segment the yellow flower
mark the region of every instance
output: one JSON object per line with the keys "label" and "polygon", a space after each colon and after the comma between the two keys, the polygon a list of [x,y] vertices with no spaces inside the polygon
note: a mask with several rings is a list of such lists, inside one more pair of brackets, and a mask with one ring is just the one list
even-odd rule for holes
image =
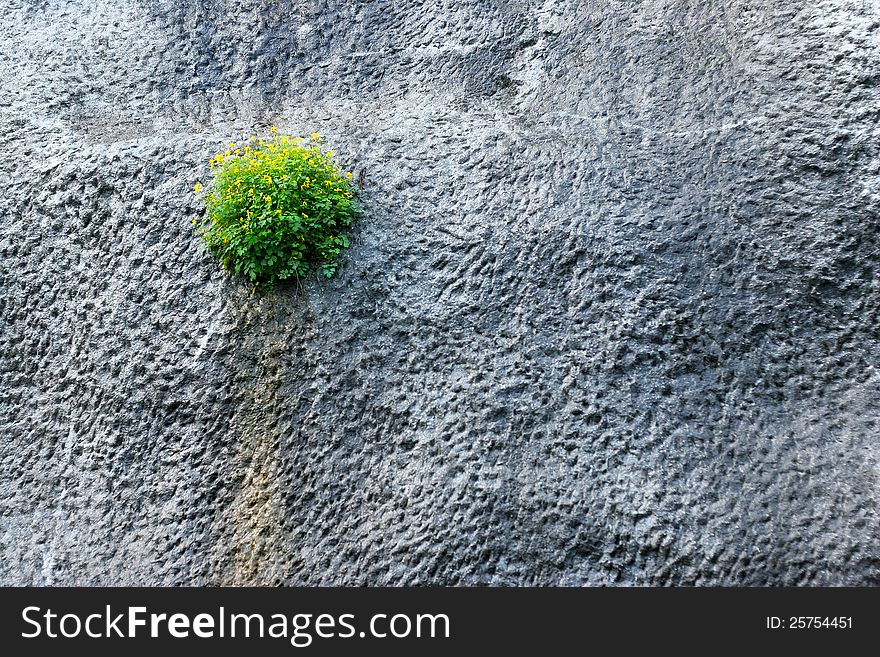
{"label": "yellow flower", "polygon": [[351,172],[347,172],[346,174],[349,179],[353,179],[353,173]]}
{"label": "yellow flower", "polygon": [[316,141],[320,140],[320,135],[317,133],[313,133],[310,135],[312,139]]}
{"label": "yellow flower", "polygon": [[270,127],[270,132],[275,133],[279,132],[277,126],[274,125]]}
{"label": "yellow flower", "polygon": [[328,151],[327,150],[326,156],[329,157],[333,155],[334,153],[334,151],[332,150]]}
{"label": "yellow flower", "polygon": [[202,186],[201,183],[196,183],[194,190],[197,195],[201,190]]}

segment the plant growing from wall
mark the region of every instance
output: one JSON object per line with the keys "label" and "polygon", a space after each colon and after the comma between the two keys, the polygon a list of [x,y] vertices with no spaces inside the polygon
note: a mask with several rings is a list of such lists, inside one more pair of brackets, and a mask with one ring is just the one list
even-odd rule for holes
{"label": "plant growing from wall", "polygon": [[[323,151],[321,137],[315,133],[307,140],[279,134],[274,127],[270,137],[263,139],[253,137],[244,145],[231,144],[228,150],[217,154],[210,160],[213,179],[204,195],[205,215],[193,222],[208,248],[224,267],[245,278],[255,286],[272,286],[283,280],[304,277],[313,265],[318,265],[325,276],[330,277],[337,271],[339,254],[350,242],[347,232],[357,210],[351,173],[343,173],[332,159],[333,151]],[[196,194],[202,195],[202,184],[196,184]]]}

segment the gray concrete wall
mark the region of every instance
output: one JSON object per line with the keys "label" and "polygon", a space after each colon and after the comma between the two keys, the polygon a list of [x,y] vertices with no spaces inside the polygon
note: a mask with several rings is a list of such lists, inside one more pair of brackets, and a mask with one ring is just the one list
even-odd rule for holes
{"label": "gray concrete wall", "polygon": [[[585,1],[3,0],[0,51],[0,584],[880,584],[878,496],[880,176],[880,2],[866,1],[622,0]],[[363,214],[338,276],[260,297],[223,274],[194,238],[190,222],[201,211],[191,191],[214,151],[272,123],[291,134],[322,133],[344,166],[363,176]]]}

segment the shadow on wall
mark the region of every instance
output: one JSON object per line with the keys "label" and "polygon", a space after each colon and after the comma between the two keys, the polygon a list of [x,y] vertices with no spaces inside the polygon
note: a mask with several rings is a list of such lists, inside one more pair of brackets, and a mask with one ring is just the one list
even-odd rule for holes
{"label": "shadow on wall", "polygon": [[[142,2],[145,11],[167,37],[164,55],[157,61],[156,88],[161,100],[179,102],[181,93],[194,105],[260,101],[270,107],[283,101],[320,106],[329,101],[367,103],[382,96],[399,97],[411,90],[420,95],[433,87],[451,85],[458,87],[463,97],[477,98],[511,90],[510,63],[524,43],[531,43],[532,21],[512,3],[479,3],[451,2],[441,11],[427,11],[421,2],[388,2],[377,0],[353,3],[331,3],[314,0],[242,3],[237,0],[192,2]],[[206,112],[222,117],[217,108],[193,107],[187,113],[198,115]],[[486,11],[497,17],[491,33],[484,33]]]}

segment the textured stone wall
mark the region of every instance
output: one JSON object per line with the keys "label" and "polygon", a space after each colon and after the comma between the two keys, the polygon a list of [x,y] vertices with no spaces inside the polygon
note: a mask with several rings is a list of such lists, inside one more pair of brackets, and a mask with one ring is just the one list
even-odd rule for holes
{"label": "textured stone wall", "polygon": [[[880,428],[880,1],[592,0],[363,0],[2,0],[0,53],[0,584],[880,584]],[[272,124],[293,135],[318,131],[363,182],[363,214],[338,276],[258,297],[219,271],[191,233],[199,208],[191,190],[215,150]]]}

